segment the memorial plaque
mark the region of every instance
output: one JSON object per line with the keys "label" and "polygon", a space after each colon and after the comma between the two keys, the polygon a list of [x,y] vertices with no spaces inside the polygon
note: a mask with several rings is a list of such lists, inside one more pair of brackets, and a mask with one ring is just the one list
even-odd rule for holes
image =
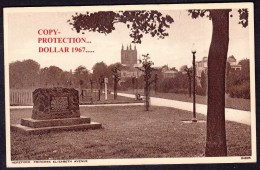
{"label": "memorial plaque", "polygon": [[51,102],[50,111],[53,112],[64,112],[69,111],[69,102],[68,97],[64,96],[51,96]]}
{"label": "memorial plaque", "polygon": [[72,88],[53,87],[55,88],[42,88],[36,89],[33,93],[33,102],[34,104],[33,109],[33,113],[32,118],[35,119],[41,120],[46,119],[50,119],[69,118],[80,117],[79,106],[79,100],[78,91]]}

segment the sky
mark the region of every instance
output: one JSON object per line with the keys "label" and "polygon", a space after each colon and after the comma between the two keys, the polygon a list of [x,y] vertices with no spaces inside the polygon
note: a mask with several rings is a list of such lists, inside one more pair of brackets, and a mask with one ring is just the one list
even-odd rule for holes
{"label": "sky", "polygon": [[[66,71],[74,70],[80,65],[84,66],[90,71],[95,63],[103,61],[108,65],[116,62],[120,62],[121,58],[121,49],[123,44],[125,48],[132,40],[129,36],[129,31],[125,24],[117,24],[115,31],[107,35],[90,32],[86,32],[86,34],[79,34],[72,30],[72,26],[68,24],[67,20],[76,12],[80,12],[75,9],[75,11],[63,12],[38,12],[8,13],[7,18],[7,34],[4,35],[7,39],[8,52],[6,57],[9,63],[19,60],[32,59],[38,62],[41,66],[41,68],[48,67],[52,65],[57,66]],[[170,34],[163,39],[159,39],[152,37],[148,34],[143,37],[141,44],[136,44],[138,57],[148,53],[157,68],[166,64],[170,67],[175,67],[178,69],[184,65],[192,66],[192,48],[196,48],[196,60],[198,61],[207,56],[211,40],[212,32],[212,22],[207,18],[192,19],[188,14],[187,10],[163,10],[162,13],[170,15],[174,20],[167,32]],[[230,36],[228,56],[234,55],[237,61],[245,58],[249,58],[249,28],[243,28],[238,22],[238,14],[237,9],[233,9],[232,14],[234,15],[230,19]],[[76,37],[85,38],[92,43],[86,44],[64,44],[60,45],[54,44],[43,44],[37,42],[39,37]],[[39,47],[46,47],[54,46],[61,47],[59,46],[79,47],[84,46],[87,50],[94,51],[93,53],[39,53]],[[39,35],[37,31],[41,29],[51,29],[58,30],[59,35]],[[84,13],[87,11],[81,11]]]}

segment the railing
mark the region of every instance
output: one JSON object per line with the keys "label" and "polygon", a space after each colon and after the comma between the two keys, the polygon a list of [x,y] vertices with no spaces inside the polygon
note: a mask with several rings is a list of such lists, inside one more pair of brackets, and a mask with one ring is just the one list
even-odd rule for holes
{"label": "railing", "polygon": [[33,90],[12,90],[11,88],[10,93],[10,105],[33,105],[33,99],[32,94]]}
{"label": "railing", "polygon": [[[26,90],[10,89],[10,105],[13,106],[24,106],[28,105],[29,106],[33,105],[33,98],[32,94],[34,90]],[[94,89],[91,95],[91,89],[84,89],[82,94],[82,91],[78,89],[75,89],[79,91],[79,97],[80,103],[92,103],[93,101],[97,101],[99,97],[98,96],[98,90]]]}

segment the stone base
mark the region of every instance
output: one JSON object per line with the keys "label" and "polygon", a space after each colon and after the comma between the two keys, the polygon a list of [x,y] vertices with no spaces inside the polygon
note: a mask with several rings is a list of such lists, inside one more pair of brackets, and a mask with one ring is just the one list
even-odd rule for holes
{"label": "stone base", "polygon": [[55,119],[45,120],[36,120],[31,118],[21,119],[21,125],[26,126],[33,128],[51,127],[56,126],[65,126],[81,124],[85,124],[90,123],[90,118],[81,116],[82,117],[72,118]]}
{"label": "stone base", "polygon": [[22,119],[20,124],[11,125],[11,130],[14,131],[20,132],[26,134],[41,134],[55,131],[57,132],[65,130],[78,130],[95,129],[102,128],[102,124],[95,122],[91,122],[90,118],[84,117],[81,117],[77,118],[69,118],[61,119],[41,120],[37,120],[29,118],[27,119]]}

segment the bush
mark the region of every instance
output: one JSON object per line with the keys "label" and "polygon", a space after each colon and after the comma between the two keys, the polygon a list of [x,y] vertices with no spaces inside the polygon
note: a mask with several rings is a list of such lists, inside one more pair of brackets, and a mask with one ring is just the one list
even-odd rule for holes
{"label": "bush", "polygon": [[188,90],[186,89],[179,89],[175,88],[173,89],[169,89],[168,92],[170,93],[183,94],[188,94]]}
{"label": "bush", "polygon": [[159,83],[159,87],[158,91],[160,92],[169,93],[167,92],[173,93],[171,92],[178,93],[189,93],[187,92],[188,86],[188,80],[187,75],[181,74],[183,73],[179,73],[173,78],[163,78]]}
{"label": "bush", "polygon": [[206,89],[201,87],[202,86],[196,86],[196,94],[198,95],[205,96],[206,94]]}
{"label": "bush", "polygon": [[170,78],[171,79],[163,79],[163,80],[159,85],[159,92],[162,92],[167,93],[171,90],[169,89],[173,89],[174,79]]}
{"label": "bush", "polygon": [[229,95],[230,97],[235,98],[241,98],[250,99],[250,75],[249,60],[247,59],[243,59],[245,60],[242,60],[238,63],[242,66],[242,70],[235,70],[237,71],[231,70],[229,71],[227,77],[226,91]]}
{"label": "bush", "polygon": [[230,86],[229,92],[229,96],[233,98],[239,98],[250,99],[250,83],[248,82],[242,82],[244,83],[231,87]]}

